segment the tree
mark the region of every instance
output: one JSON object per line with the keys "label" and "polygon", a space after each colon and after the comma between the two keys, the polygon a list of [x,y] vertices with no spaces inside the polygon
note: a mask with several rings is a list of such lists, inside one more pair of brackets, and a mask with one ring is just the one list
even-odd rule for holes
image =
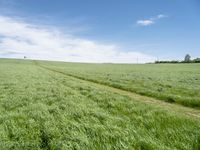
{"label": "tree", "polygon": [[195,63],[200,63],[200,58],[197,58],[192,61]]}
{"label": "tree", "polygon": [[186,54],[184,61],[186,62],[190,62],[191,56],[188,54]]}

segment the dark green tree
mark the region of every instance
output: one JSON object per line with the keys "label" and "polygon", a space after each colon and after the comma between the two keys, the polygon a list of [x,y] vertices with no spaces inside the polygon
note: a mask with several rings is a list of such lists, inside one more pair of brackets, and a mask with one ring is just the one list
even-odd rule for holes
{"label": "dark green tree", "polygon": [[186,54],[184,61],[186,62],[190,62],[191,60],[190,61],[191,57],[189,54]]}

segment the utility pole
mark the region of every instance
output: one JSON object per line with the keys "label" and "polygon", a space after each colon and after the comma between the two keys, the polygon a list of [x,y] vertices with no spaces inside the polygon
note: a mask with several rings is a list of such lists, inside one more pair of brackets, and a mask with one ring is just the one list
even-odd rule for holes
{"label": "utility pole", "polygon": [[157,61],[159,61],[159,57],[157,57]]}

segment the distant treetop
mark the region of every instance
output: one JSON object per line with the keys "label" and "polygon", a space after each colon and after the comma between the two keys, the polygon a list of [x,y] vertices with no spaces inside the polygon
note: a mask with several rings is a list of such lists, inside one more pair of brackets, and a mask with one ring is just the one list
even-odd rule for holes
{"label": "distant treetop", "polygon": [[191,56],[188,54],[186,54],[183,61],[176,60],[168,61],[155,61],[155,63],[200,63],[200,58],[198,58],[191,60]]}
{"label": "distant treetop", "polygon": [[187,53],[184,59],[185,62],[190,62],[191,56],[188,54]]}

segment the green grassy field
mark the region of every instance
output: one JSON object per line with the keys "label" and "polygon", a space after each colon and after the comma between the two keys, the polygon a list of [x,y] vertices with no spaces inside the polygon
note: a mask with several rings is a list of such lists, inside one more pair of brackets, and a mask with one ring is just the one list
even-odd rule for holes
{"label": "green grassy field", "polygon": [[[196,150],[200,149],[200,129],[199,92],[200,72],[199,65],[127,65],[97,64],[82,64],[36,61],[4,59],[0,59],[0,149],[87,149],[125,149],[148,150],[188,150],[192,149]],[[173,103],[164,102],[156,98],[189,106],[187,107]],[[129,91],[133,91],[142,95],[135,94]],[[189,107],[198,107],[196,109]],[[151,97],[142,96],[146,95]]]}
{"label": "green grassy field", "polygon": [[45,66],[50,67],[63,72],[70,75],[87,80],[108,85],[114,87],[138,93],[139,94],[157,98],[168,102],[181,104],[185,106],[191,107],[195,107],[200,108],[200,64],[151,64],[139,65],[109,64],[91,64],[69,63],[41,62],[39,62]]}

